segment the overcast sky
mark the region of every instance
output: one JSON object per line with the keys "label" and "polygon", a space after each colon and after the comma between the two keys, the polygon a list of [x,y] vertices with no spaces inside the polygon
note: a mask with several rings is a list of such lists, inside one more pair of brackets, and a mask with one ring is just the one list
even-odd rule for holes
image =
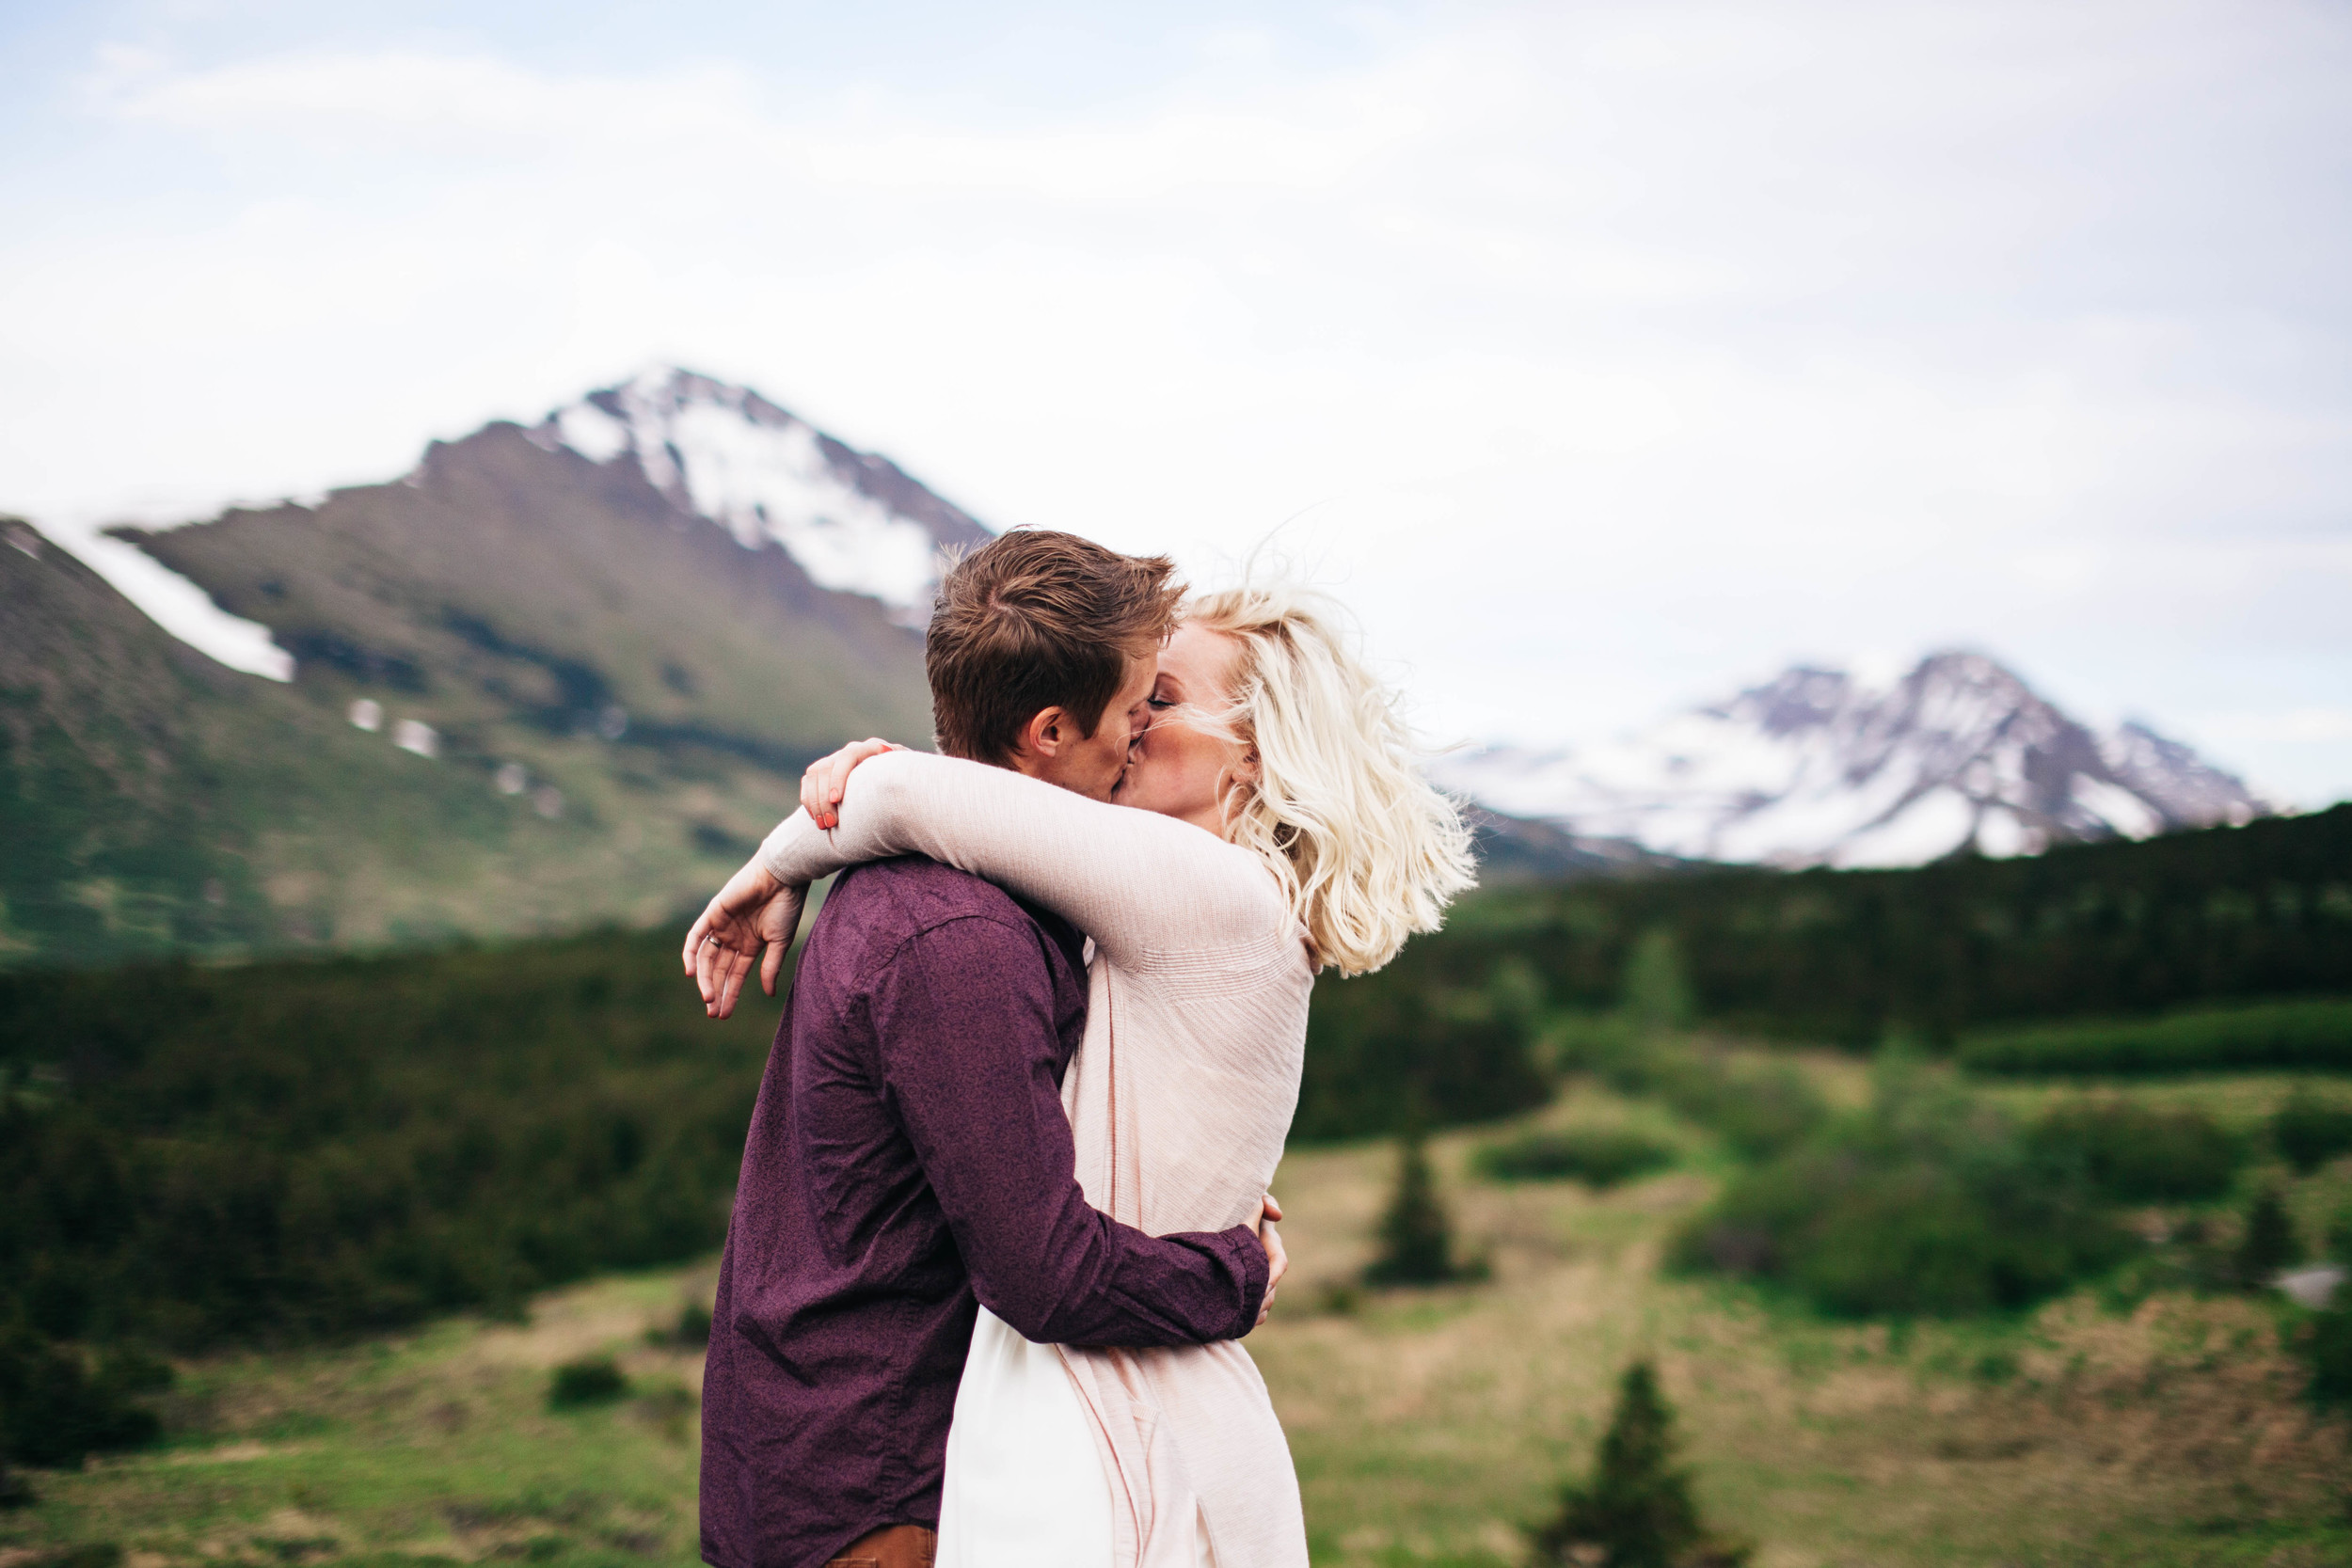
{"label": "overcast sky", "polygon": [[1243,7],[344,4],[167,0],[0,11],[0,508],[52,518],[204,508],[403,472],[424,439],[545,409],[659,359],[743,381],[856,444],[882,451],[995,527],[1033,523],[1177,552],[1204,578],[1268,535],[1336,583],[1440,735],[1566,743],[1610,734],[1806,657],[1893,660],[1953,642],[1986,647],[2087,718],[2143,717],[2306,804],[2352,794],[2352,8],[2339,3],[1815,4]]}

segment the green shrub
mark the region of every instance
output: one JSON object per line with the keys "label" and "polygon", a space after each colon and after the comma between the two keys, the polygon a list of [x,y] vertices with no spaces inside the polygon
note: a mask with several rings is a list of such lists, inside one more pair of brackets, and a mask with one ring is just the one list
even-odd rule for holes
{"label": "green shrub", "polygon": [[1736,1152],[1748,1159],[1766,1159],[1801,1142],[1826,1119],[1829,1108],[1804,1071],[1787,1064],[1727,1064],[1694,1075],[1668,1096],[1670,1102],[1692,1119],[1718,1133]]}
{"label": "green shrub", "polygon": [[2325,1224],[2322,1242],[2325,1258],[2331,1261],[2352,1265],[2352,1207],[2340,1208]]}
{"label": "green shrub", "polygon": [[713,1326],[712,1311],[698,1302],[691,1302],[682,1307],[670,1337],[679,1346],[699,1350],[707,1348],[709,1342]]}
{"label": "green shrub", "polygon": [[611,1356],[577,1359],[558,1366],[551,1374],[547,1402],[551,1409],[562,1410],[612,1402],[625,1397],[628,1390],[628,1379]]}
{"label": "green shrub", "polygon": [[123,1547],[116,1542],[88,1542],[56,1548],[15,1560],[16,1568],[119,1568],[125,1555]]}
{"label": "green shrub", "polygon": [[1602,1078],[1623,1093],[1660,1097],[1686,1118],[1716,1133],[1743,1158],[1765,1159],[1795,1146],[1827,1120],[1829,1108],[1804,1071],[1787,1063],[1742,1061],[1718,1052],[1622,1036],[1614,1048],[1597,1065]]}
{"label": "green shrub", "polygon": [[1640,1036],[1619,1013],[1563,1012],[1550,1017],[1542,1036],[1542,1050],[1555,1072],[1588,1071],[1607,1077],[1621,1063],[1634,1058]]}
{"label": "green shrub", "polygon": [[2289,1340],[2308,1369],[2306,1397],[2322,1407],[2352,1406],[2352,1307],[2337,1307],[2311,1314]]}
{"label": "green shrub", "polygon": [[1601,1127],[1532,1132],[1509,1141],[1485,1146],[1475,1155],[1475,1168],[1489,1180],[1502,1181],[1574,1180],[1605,1188],[1675,1164],[1676,1151],[1668,1146],[1631,1131]]}
{"label": "green shrub", "polygon": [[2101,1210],[2080,1164],[2058,1160],[2040,1149],[1998,1109],[1933,1078],[1914,1063],[1883,1063],[1870,1108],[1826,1124],[1802,1146],[1736,1177],[1714,1204],[1682,1229],[1672,1251],[1677,1267],[1756,1275],[1783,1282],[1824,1310],[1842,1315],[1956,1315],[2028,1306],[2121,1260],[2131,1249],[2130,1237]]}
{"label": "green shrub", "polygon": [[1356,1283],[1343,1279],[1327,1281],[1321,1285],[1314,1298],[1315,1309],[1327,1315],[1349,1317],[1360,1311],[1364,1304],[1364,1292]]}
{"label": "green shrub", "polygon": [[0,1511],[13,1510],[31,1506],[39,1500],[37,1493],[26,1479],[11,1467],[5,1457],[0,1457]]}
{"label": "green shrub", "polygon": [[2122,1097],[2105,1096],[2064,1102],[2048,1111],[2031,1132],[2030,1142],[2040,1151],[2056,1159],[2079,1161],[2093,1187],[2106,1199],[2127,1203],[2191,1202],[2225,1195],[2245,1157],[2243,1143],[2199,1110],[2153,1108]]}
{"label": "green shrub", "polygon": [[1537,1563],[1549,1565],[1597,1563],[1609,1568],[1741,1568],[1752,1549],[1713,1536],[1702,1523],[1691,1494],[1689,1473],[1676,1463],[1678,1448],[1672,1409],[1661,1395],[1652,1365],[1644,1359],[1629,1367],[1621,1380],[1617,1406],[1600,1446],[1590,1481],[1564,1486],[1555,1517],[1531,1533]]}
{"label": "green shrub", "polygon": [[2315,1001],[2260,1004],[2196,1009],[2144,1021],[2075,1023],[1978,1035],[1962,1041],[1957,1057],[1967,1069],[1989,1074],[2157,1074],[2267,1068],[2312,1069],[2352,1071],[2352,1001]]}
{"label": "green shrub", "polygon": [[2309,1175],[2340,1154],[2352,1150],[2352,1102],[2315,1095],[2308,1085],[2298,1084],[2271,1118],[2272,1140],[2280,1154],[2300,1174]]}

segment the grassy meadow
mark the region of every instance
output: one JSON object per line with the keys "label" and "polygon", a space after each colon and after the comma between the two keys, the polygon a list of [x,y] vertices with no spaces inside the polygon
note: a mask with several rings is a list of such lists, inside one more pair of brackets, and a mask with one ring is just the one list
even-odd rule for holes
{"label": "grassy meadow", "polygon": [[[1716,1138],[1648,1099],[1628,1099],[1573,1076],[1557,1101],[1516,1122],[1443,1134],[1430,1145],[1463,1250],[1484,1257],[1490,1276],[1481,1283],[1367,1293],[1356,1286],[1396,1165],[1392,1145],[1373,1142],[1295,1150],[1279,1177],[1295,1268],[1272,1322],[1249,1341],[1291,1434],[1318,1564],[1514,1564],[1562,1481],[1588,1466],[1621,1370],[1636,1354],[1655,1357],[1710,1524],[1756,1544],[1758,1568],[1840,1564],[2324,1564],[2352,1561],[2346,1427],[2302,1402],[2303,1368],[2281,1344],[2294,1313],[2273,1298],[2087,1285],[2027,1312],[1946,1322],[1834,1322],[1766,1286],[1661,1270],[1672,1236],[1737,1167]],[[533,1297],[523,1323],[455,1317],[380,1340],[264,1355],[244,1353],[181,1360],[161,1448],[30,1475],[40,1501],[0,1514],[0,1568],[70,1560],[95,1568],[119,1548],[125,1567],[499,1560],[612,1564],[694,1560],[697,1354],[651,1339],[712,1284],[710,1262],[604,1277]],[[1477,1148],[1514,1131],[1540,1126],[1624,1127],[1675,1148],[1672,1167],[1599,1191],[1573,1182],[1486,1182],[1471,1174]],[[2289,1091],[2283,1075],[2120,1083],[2114,1094],[2198,1107],[2251,1130]],[[2257,1181],[2282,1180],[2308,1233],[2352,1197],[2352,1160],[2302,1179],[2259,1163],[2202,1211],[2226,1228]],[[616,1402],[560,1413],[547,1406],[552,1368],[598,1353],[615,1355],[631,1386]],[[1851,1057],[1782,1053],[1838,1105],[1868,1097],[1868,1068]],[[2059,1089],[2008,1083],[1986,1090],[2030,1115]]]}

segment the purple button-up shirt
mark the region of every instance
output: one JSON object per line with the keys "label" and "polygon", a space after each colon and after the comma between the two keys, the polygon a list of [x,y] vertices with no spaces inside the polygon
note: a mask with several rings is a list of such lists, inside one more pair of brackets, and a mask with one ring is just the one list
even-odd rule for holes
{"label": "purple button-up shirt", "polygon": [[719,1283],[703,1398],[702,1556],[719,1568],[813,1568],[874,1527],[938,1522],[946,1435],[979,1301],[1032,1341],[1094,1345],[1168,1345],[1241,1337],[1253,1325],[1267,1282],[1267,1259],[1252,1229],[1152,1238],[1093,1211],[1080,1190],[1058,1084],[1084,1031],[1087,993],[1080,938],[1067,924],[977,878],[918,857],[866,865],[841,877],[811,930],[753,1116]]}

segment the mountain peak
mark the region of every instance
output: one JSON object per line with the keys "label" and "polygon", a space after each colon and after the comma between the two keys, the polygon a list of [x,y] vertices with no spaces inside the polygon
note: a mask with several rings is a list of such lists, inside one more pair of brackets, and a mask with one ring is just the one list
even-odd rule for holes
{"label": "mountain peak", "polygon": [[2239,780],[2137,721],[2102,736],[2057,708],[1997,658],[1976,649],[1931,652],[1891,685],[1869,682],[1843,670],[1801,664],[1723,703],[1702,705],[1627,740],[1582,752],[1541,753],[1498,748],[1458,758],[1445,769],[1449,783],[1494,810],[1552,823],[1584,837],[1619,837],[1653,851],[1691,858],[1794,865],[1913,864],[1967,848],[1994,856],[2030,853],[2058,843],[2245,821],[2272,810]]}
{"label": "mountain peak", "polygon": [[550,412],[528,436],[547,451],[567,450],[596,464],[630,463],[681,513],[718,521],[747,547],[776,542],[822,587],[879,598],[906,619],[926,610],[944,550],[983,544],[991,535],[977,521],[931,493],[885,458],[850,448],[750,388],[683,368],[656,366]]}
{"label": "mountain peak", "polygon": [[1810,727],[1840,710],[1850,699],[1856,682],[1847,672],[1796,665],[1764,685],[1745,690],[1728,704],[1701,710],[1719,718],[1745,717],[1768,734],[1782,735]]}

